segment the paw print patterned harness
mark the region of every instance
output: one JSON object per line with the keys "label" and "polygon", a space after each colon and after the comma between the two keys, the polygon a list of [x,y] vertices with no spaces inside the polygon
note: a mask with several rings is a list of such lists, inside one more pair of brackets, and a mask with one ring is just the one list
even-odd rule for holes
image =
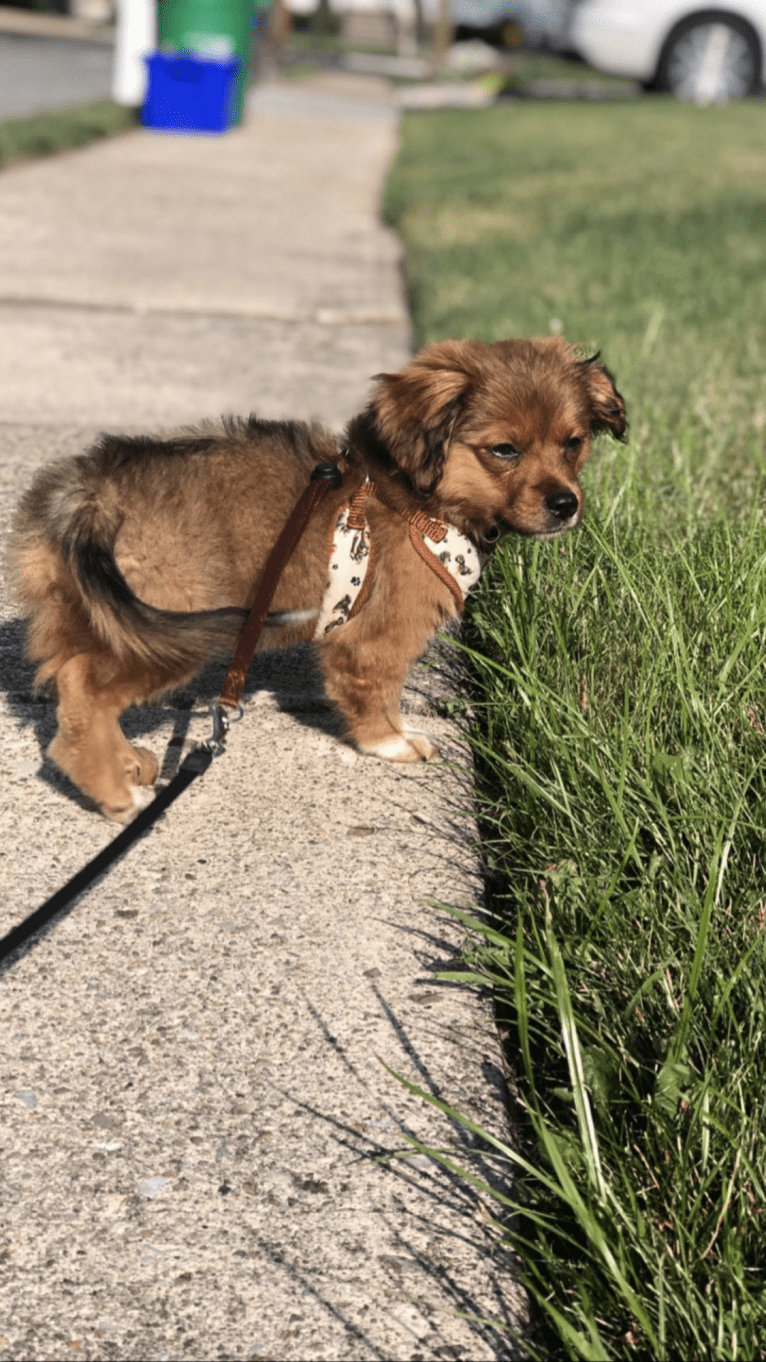
{"label": "paw print patterned harness", "polygon": [[[369,569],[374,550],[364,509],[367,497],[379,491],[368,478],[338,517],[334,527],[328,573],[328,585],[321,605],[314,639],[320,639],[347,622],[360,611],[369,593],[371,582]],[[408,513],[399,511],[408,522],[410,540],[417,553],[452,593],[458,614],[462,611],[468,593],[478,580],[487,559],[465,535],[448,523],[430,518],[423,512]]]}

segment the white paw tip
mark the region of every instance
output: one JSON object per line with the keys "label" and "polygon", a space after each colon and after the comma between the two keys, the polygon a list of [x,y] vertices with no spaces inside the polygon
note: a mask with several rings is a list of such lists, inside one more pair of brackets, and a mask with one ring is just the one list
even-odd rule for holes
{"label": "white paw tip", "polygon": [[376,744],[365,746],[361,749],[365,754],[375,756],[385,760],[404,760],[411,761],[415,758],[412,746],[403,735],[392,735]]}

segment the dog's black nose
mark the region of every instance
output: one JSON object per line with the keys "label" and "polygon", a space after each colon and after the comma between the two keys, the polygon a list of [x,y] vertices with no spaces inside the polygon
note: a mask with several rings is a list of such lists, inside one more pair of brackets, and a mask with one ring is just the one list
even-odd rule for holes
{"label": "dog's black nose", "polygon": [[545,500],[545,505],[548,511],[556,518],[563,521],[571,519],[578,512],[579,504],[577,496],[570,491],[562,490],[548,496]]}

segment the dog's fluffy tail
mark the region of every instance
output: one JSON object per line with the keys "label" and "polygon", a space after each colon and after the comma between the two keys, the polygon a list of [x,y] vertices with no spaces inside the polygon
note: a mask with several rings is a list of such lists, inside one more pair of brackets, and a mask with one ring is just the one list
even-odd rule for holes
{"label": "dog's fluffy tail", "polygon": [[10,564],[21,602],[33,619],[30,641],[30,655],[42,663],[37,682],[42,683],[57,669],[53,659],[61,646],[62,615],[74,606],[81,630],[84,619],[100,642],[121,662],[140,662],[169,673],[194,672],[210,659],[230,656],[247,613],[238,607],[198,612],[179,612],[155,608],[140,600],[129,586],[116,561],[114,548],[122,517],[110,489],[94,485],[86,460],[75,459],[43,471],[21,502],[10,553]]}
{"label": "dog's fluffy tail", "polygon": [[236,607],[201,612],[176,612],[152,607],[135,596],[115,561],[112,544],[90,525],[81,523],[91,518],[85,515],[75,523],[62,546],[65,561],[96,633],[117,655],[123,654],[163,667],[198,667],[208,660],[230,656],[248,611]]}

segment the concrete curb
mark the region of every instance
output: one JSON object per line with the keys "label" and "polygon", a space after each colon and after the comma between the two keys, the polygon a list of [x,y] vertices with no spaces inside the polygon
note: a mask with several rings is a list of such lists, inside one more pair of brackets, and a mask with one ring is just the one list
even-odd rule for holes
{"label": "concrete curb", "polygon": [[[457,961],[463,932],[434,902],[480,907],[469,757],[455,726],[439,715],[437,673],[417,671],[406,700],[441,741],[444,764],[408,770],[356,757],[322,698],[309,657],[301,651],[259,659],[250,682],[245,720],[233,730],[229,750],[133,851],[0,979],[6,1054],[0,1103],[4,1182],[0,1239],[0,1359],[39,1358],[497,1359],[518,1356],[509,1330],[522,1328],[525,1305],[491,1223],[494,1203],[414,1149],[409,1138],[447,1150],[487,1181],[507,1176],[472,1135],[405,1090],[385,1066],[455,1106],[502,1140],[507,1136],[498,1042],[488,1001],[437,976]],[[0,185],[0,511],[5,526],[17,495],[39,463],[81,449],[101,425],[137,429],[255,407],[265,416],[318,416],[338,426],[363,402],[370,374],[403,363],[410,349],[395,240],[377,221],[377,200],[397,132],[379,85],[304,89],[300,108],[262,96],[246,126],[224,140],[160,138],[144,131],[4,173]],[[0,633],[3,819],[1,932],[36,906],[114,835],[40,757],[54,727],[50,705],[35,700],[12,603],[5,598]],[[158,751],[166,780],[190,742],[207,733],[203,699],[216,691],[222,669],[210,669],[186,696],[131,716],[129,730]],[[261,318],[276,298],[289,318]]]}

